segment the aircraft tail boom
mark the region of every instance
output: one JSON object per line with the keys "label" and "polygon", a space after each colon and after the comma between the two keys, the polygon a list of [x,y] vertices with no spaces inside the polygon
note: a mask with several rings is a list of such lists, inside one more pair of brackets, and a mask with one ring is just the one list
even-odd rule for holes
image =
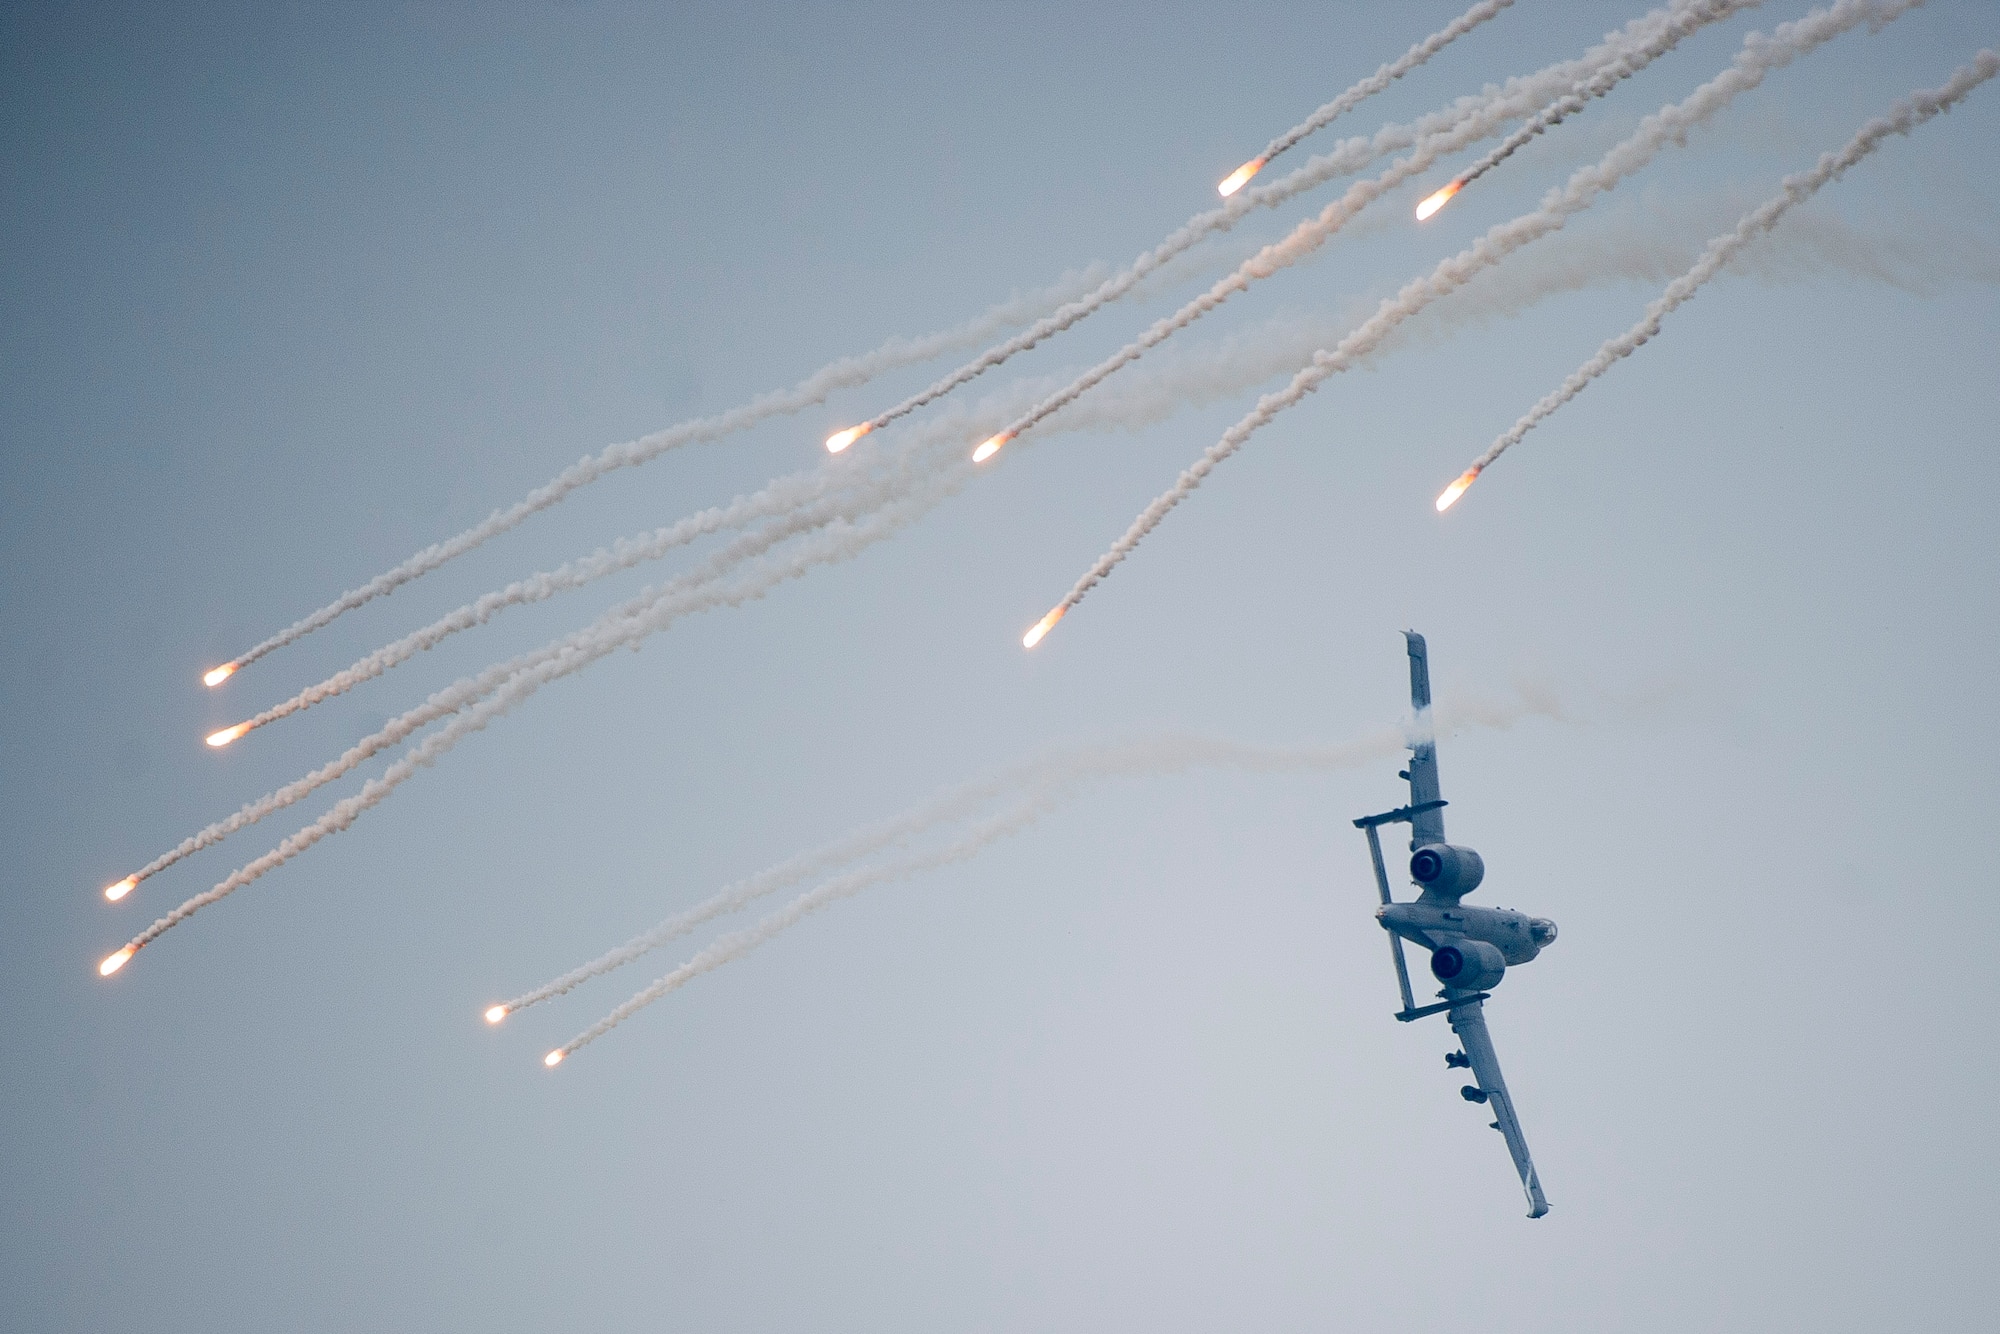
{"label": "aircraft tail boom", "polygon": [[1431,698],[1426,643],[1421,633],[1405,631],[1410,670],[1411,700],[1414,717],[1410,760],[1407,771],[1412,808],[1438,803],[1413,815],[1411,849],[1446,842],[1441,805],[1431,708]]}

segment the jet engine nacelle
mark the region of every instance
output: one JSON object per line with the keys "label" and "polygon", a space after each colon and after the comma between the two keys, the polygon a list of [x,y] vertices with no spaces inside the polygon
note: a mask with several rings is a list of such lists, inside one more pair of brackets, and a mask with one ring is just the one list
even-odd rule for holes
{"label": "jet engine nacelle", "polygon": [[1438,980],[1455,989],[1476,991],[1489,989],[1498,984],[1504,975],[1506,965],[1501,950],[1488,942],[1473,940],[1459,940],[1437,948],[1431,956],[1431,970]]}
{"label": "jet engine nacelle", "polygon": [[1456,899],[1476,888],[1483,878],[1484,870],[1483,860],[1477,852],[1469,848],[1445,844],[1429,844],[1417,849],[1410,860],[1410,875],[1428,892]]}

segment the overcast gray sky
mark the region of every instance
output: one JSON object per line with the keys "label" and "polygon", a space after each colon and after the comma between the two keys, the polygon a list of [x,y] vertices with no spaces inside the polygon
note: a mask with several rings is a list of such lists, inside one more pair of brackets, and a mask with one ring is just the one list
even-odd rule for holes
{"label": "overcast gray sky", "polygon": [[[485,590],[829,460],[818,443],[953,365],[912,366],[801,414],[628,471],[207,691],[198,674],[603,446],[743,402],[892,336],[946,328],[1094,261],[1122,264],[1214,200],[1214,182],[1284,128],[1460,11],[1460,0],[1391,5],[7,7],[1,20],[0,665],[0,1326],[47,1331],[1352,1329],[1851,1330],[1969,1327],[1990,1311],[1995,1081],[1982,1009],[2000,947],[1991,840],[2000,649],[1994,531],[2000,88],[1881,148],[1438,516],[1436,490],[1779,180],[2000,38],[1991,5],[1936,2],[1785,69],[1553,239],[1537,243],[1259,434],[1032,654],[1018,638],[1161,489],[1283,374],[1178,405],[1164,420],[1025,440],[908,531],[741,608],[704,614],[545,690],[333,838],[166,936],[109,982],[94,961],[355,788],[359,775],[106,903],[101,887],[473,669],[571,630],[706,548],[504,616],[339,699],[212,752],[200,740]],[[1406,626],[1428,634],[1441,703],[1551,695],[1565,714],[1443,739],[1452,835],[1487,858],[1482,900],[1555,918],[1561,941],[1506,980],[1487,1014],[1555,1212],[1531,1224],[1499,1140],[1457,1095],[1442,1020],[1400,1026],[1357,817],[1400,800],[1393,758],[1325,775],[1182,772],[1107,781],[974,861],[868,891],[654,1006],[550,1073],[539,1058],[702,945],[701,935],[490,1030],[478,1013],[778,859],[1046,749],[1185,731],[1279,746],[1368,736],[1404,712]],[[1790,0],[1704,32],[1415,227],[1408,210],[1450,167],[1398,191],[1312,261],[1258,286],[1127,373],[1164,394],[1247,349],[1314,345],[1719,71],[1747,33],[1807,11]],[[1525,0],[1300,151],[1574,54],[1640,7]],[[1334,185],[1248,222],[1192,266],[963,391],[969,406],[1085,367],[1333,196]]]}

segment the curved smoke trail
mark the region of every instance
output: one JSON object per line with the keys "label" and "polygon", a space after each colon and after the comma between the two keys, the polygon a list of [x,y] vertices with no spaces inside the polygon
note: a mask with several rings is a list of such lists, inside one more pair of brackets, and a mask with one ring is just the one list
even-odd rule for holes
{"label": "curved smoke trail", "polygon": [[701,538],[758,520],[788,514],[865,482],[867,478],[849,472],[830,478],[797,472],[723,506],[712,507],[650,533],[626,539],[552,570],[538,573],[477,598],[399,640],[375,650],[343,670],[240,724],[241,731],[254,730],[348,691],[435,646],[453,634],[484,624],[505,608],[537,602],[662,557]]}
{"label": "curved smoke trail", "polygon": [[[993,425],[1018,409],[1011,400],[1039,391],[1025,386],[976,411],[933,422],[862,476],[815,471],[778,479],[746,501],[784,494],[801,502],[762,527],[720,549],[693,570],[611,608],[587,629],[501,662],[443,688],[321,768],[250,803],[183,840],[129,878],[133,885],[297,802],[430,725],[488,698],[513,678],[568,661],[570,671],[585,664],[570,657],[582,640],[669,603],[700,610],[748,599],[805,569],[755,574],[708,601],[702,593],[739,566],[804,533],[831,528],[823,555],[807,560],[807,566],[843,559],[905,527],[959,490],[972,475],[956,445],[966,432],[965,420]],[[1245,388],[1296,362],[1294,343],[1309,330],[1284,338],[1230,342],[1202,375],[1163,375],[1151,382],[1134,382],[1132,394],[1102,401],[1064,421],[1078,429],[1151,422],[1179,403],[1200,403]],[[879,509],[891,511],[878,522],[860,522]]]}
{"label": "curved smoke trail", "polygon": [[906,483],[885,485],[880,496],[851,499],[852,513],[790,518],[747,537],[771,546],[803,532],[809,536],[779,557],[767,559],[731,583],[693,574],[641,595],[583,630],[463,682],[433,699],[456,694],[451,720],[319,818],[206,891],[191,897],[131,939],[120,953],[127,959],[176,925],[254,881],[330,835],[345,830],[417,772],[536,693],[543,685],[568,676],[620,648],[631,647],[690,613],[751,601],[817,566],[848,559],[911,522],[962,487],[971,474],[970,465],[920,478],[914,490]]}
{"label": "curved smoke trail", "polygon": [[1909,133],[1917,126],[1946,111],[2000,70],[2000,55],[1984,49],[1939,88],[1921,91],[1898,103],[1886,116],[1870,121],[1840,151],[1825,153],[1811,170],[1785,178],[1779,194],[1743,216],[1734,228],[1712,239],[1694,265],[1671,282],[1647,308],[1644,317],[1625,332],[1607,341],[1556,389],[1539,401],[1469,466],[1439,500],[1438,509],[1444,509],[1499,456],[1623,358],[1630,355],[1660,332],[1665,317],[1687,301],[1749,244],[1770,231],[1791,210],[1874,151],[1888,135]]}
{"label": "curved smoke trail", "polygon": [[[1348,321],[1281,319],[1253,333],[1232,335],[1212,349],[1162,362],[1072,406],[1053,429],[1064,431],[1136,427],[1161,421],[1180,403],[1200,404],[1225,397],[1292,368],[1354,327]],[[554,650],[545,648],[510,659],[440,691],[324,767],[262,797],[181,841],[129,878],[134,885],[298,801],[436,721],[491,693],[508,677],[538,665]],[[1505,289],[1499,313],[1514,314],[1546,295],[1573,290],[1592,279],[1651,272],[1662,259],[1659,239],[1645,232],[1615,244],[1598,237],[1582,254],[1550,256],[1547,263],[1521,270],[1523,281]],[[1016,415],[1010,400],[1031,403],[1046,390],[1029,383],[983,402],[977,410],[932,423],[904,445],[910,455],[929,448],[923,465],[951,469],[964,462],[957,442]],[[725,509],[781,491],[808,501],[820,499],[846,480],[818,470],[785,476]],[[1445,310],[1446,328],[1454,311],[1476,320],[1494,312],[1460,302]],[[609,613],[614,617],[637,609],[629,602]],[[1512,261],[1498,274],[1514,274],[1520,261]]]}
{"label": "curved smoke trail", "polygon": [[[1125,366],[1257,282],[1309,257],[1374,201],[1429,168],[1438,158],[1485,138],[1513,115],[1490,107],[1418,142],[1414,151],[1371,180],[1356,183],[1318,215],[1302,223],[1281,240],[1263,248],[1226,277],[1030,410],[980,446],[974,461],[983,461],[1023,432],[1056,413]],[[1619,55],[1606,69],[1640,68],[1699,28],[1755,4],[1761,0],[1703,0],[1677,11],[1651,40]]]}
{"label": "curved smoke trail", "polygon": [[[129,877],[129,888],[293,804],[434,723],[487,696],[513,675],[539,666],[561,651],[559,641],[494,665],[442,689],[321,768],[250,803],[182,840]],[[1101,397],[1083,410],[1065,417],[1064,430],[1149,424],[1169,414],[1179,404],[1202,404],[1242,390],[1298,363],[1299,346],[1315,346],[1313,325],[1258,338],[1231,338],[1195,371],[1163,367],[1163,374],[1130,382],[1131,393]],[[1015,387],[970,411],[938,420],[898,446],[898,451],[857,478],[853,471],[808,470],[782,477],[720,509],[726,514],[782,517],[887,476],[906,476],[913,468],[952,469],[964,461],[958,443],[968,431],[996,426],[1044,390],[1031,384]],[[605,613],[604,620],[635,614],[656,598],[682,593],[724,573],[802,528],[795,525],[722,548],[687,579],[642,593]],[[395,657],[398,646],[392,645],[306,691],[266,715],[296,711],[306,697],[355,684],[349,674],[367,670],[370,659]],[[434,627],[454,626],[493,604],[491,593],[435,622]],[[561,571],[522,580],[518,587],[531,590]],[[631,551],[644,538],[610,548]],[[575,572],[589,565],[592,558],[565,567]],[[682,523],[707,522],[699,514]]]}
{"label": "curved smoke trail", "polygon": [[1551,191],[1538,209],[1492,228],[1476,242],[1384,301],[1377,313],[1329,351],[1318,352],[1284,389],[1266,396],[1182,474],[1173,487],[1156,499],[1023,640],[1030,648],[1155,529],[1164,516],[1195,491],[1218,464],[1239,449],[1258,429],[1381,343],[1398,325],[1531,241],[1551,233],[1673,143],[1727,106],[1737,95],[1759,85],[1769,73],[1861,23],[1885,24],[1921,0],[1841,0],[1836,4],[1775,28],[1770,37],[1751,33],[1731,66],[1681,101],[1648,115],[1633,135],[1609,151],[1597,164],[1578,170],[1563,187]]}
{"label": "curved smoke trail", "polygon": [[[962,790],[879,827],[885,829],[961,801],[977,789],[1000,797],[1012,789],[1015,803],[944,846],[849,872],[815,887],[751,928],[724,936],[626,1001],[544,1060],[552,1066],[690,980],[752,951],[812,912],[874,886],[968,858],[991,843],[1020,830],[1074,797],[1089,784],[1115,777],[1178,772],[1195,767],[1226,768],[1265,773],[1327,772],[1398,754],[1410,741],[1405,729],[1397,727],[1346,744],[1312,747],[1269,747],[1186,736],[1073,752],[1016,769],[1011,783],[1000,777]],[[729,891],[528,995],[540,999],[612,969],[685,932],[679,924],[704,912],[703,921],[748,904],[748,896],[723,905]],[[1523,688],[1515,700],[1472,701],[1469,708],[1443,711],[1445,728],[1471,724],[1504,729],[1530,716],[1562,717],[1561,705],[1546,692]]]}
{"label": "curved smoke trail", "polygon": [[1619,83],[1642,70],[1708,21],[1712,22],[1751,6],[1718,0],[1701,8],[1716,11],[1713,18],[1703,18],[1699,9],[1678,14],[1670,32],[1672,38],[1653,49],[1639,50],[1598,70],[1563,97],[1545,107],[1469,169],[1457,176],[1451,186],[1453,193],[1476,180],[1537,137],[1584,108],[1590,101],[1607,96]]}
{"label": "curved smoke trail", "polygon": [[955,328],[913,338],[897,336],[868,353],[831,362],[788,389],[768,392],[739,407],[611,446],[575,463],[507,509],[498,510],[477,525],[421,551],[253,647],[230,663],[231,670],[247,665],[464,554],[611,472],[642,464],[686,444],[714,441],[773,417],[794,414],[821,403],[836,390],[861,385],[886,372],[981,343],[1003,329],[1020,324],[1101,285],[1101,266],[1065,275],[1045,289],[1001,303],[979,317]]}
{"label": "curved smoke trail", "polygon": [[[1052,781],[940,848],[910,854],[873,866],[860,868],[822,883],[748,929],[725,935],[642,990],[544,1059],[551,1066],[613,1029],[640,1010],[685,985],[688,981],[745,955],[818,910],[877,885],[969,859],[995,841],[1021,831],[1076,794],[1081,778]],[[1401,746],[1400,734],[1387,734],[1371,747],[1359,743],[1345,763],[1394,753]]]}
{"label": "curved smoke trail", "polygon": [[490,697],[514,679],[569,661],[573,664],[579,638],[603,626],[619,624],[668,604],[691,600],[696,610],[744,599],[725,597],[716,602],[701,602],[700,593],[730,571],[797,536],[851,521],[880,507],[885,500],[908,491],[910,459],[887,471],[867,487],[852,487],[798,507],[718,551],[693,570],[663,584],[645,590],[608,611],[592,627],[491,666],[435,692],[425,702],[395,718],[325,766],[250,803],[232,815],[210,825],[152,861],[130,878],[134,884],[298,801],[432,724]]}
{"label": "curved smoke trail", "polygon": [[828,881],[796,899],[751,928],[727,935],[706,947],[687,962],[648,986],[595,1024],[543,1058],[551,1067],[647,1006],[698,977],[748,953],[813,912],[878,884],[966,860],[997,840],[1023,830],[1055,807],[1055,794],[1040,794],[982,822],[966,835],[941,848],[907,856],[878,866],[858,870]]}
{"label": "curved smoke trail", "polygon": [[1412,46],[1403,56],[1378,68],[1373,74],[1355,83],[1293,128],[1273,139],[1257,156],[1239,168],[1218,188],[1227,197],[1282,153],[1423,64],[1460,37],[1496,17],[1515,0],[1481,0],[1442,29]]}
{"label": "curved smoke trail", "polygon": [[[1232,336],[1196,367],[1162,367],[1158,376],[1130,381],[1130,392],[1100,397],[1065,418],[1063,429],[1134,428],[1158,421],[1183,404],[1199,405],[1238,392],[1296,364],[1303,351],[1322,344],[1318,324],[1280,323],[1254,337]],[[131,875],[126,889],[231,836],[348,773],[422,729],[488,695],[512,675],[537,667],[561,650],[553,644],[509,659],[452,684],[359,742],[329,764],[248,804],[187,837]],[[931,424],[870,473],[803,471],[777,479],[757,492],[681,522],[705,524],[709,513],[780,518],[888,475],[908,477],[912,469],[951,469],[963,462],[957,444],[969,430],[991,428],[1043,391],[1031,383],[994,397],[976,410]],[[389,661],[426,630],[375,653],[251,721],[262,722],[354,685],[359,674]],[[665,586],[679,594],[724,573],[802,527],[794,526],[724,548],[686,581]],[[459,628],[510,598],[512,589],[535,590],[564,571],[537,575],[455,610],[427,630]],[[611,619],[633,614],[666,592],[650,590],[605,614]],[[599,569],[594,557],[563,567],[573,573]],[[646,538],[615,544],[609,555],[635,551]],[[933,493],[933,505],[955,491]]]}
{"label": "curved smoke trail", "polygon": [[1587,50],[1582,57],[1550,65],[1532,75],[1512,77],[1498,89],[1461,97],[1447,107],[1406,124],[1388,124],[1371,136],[1350,138],[1275,182],[1234,195],[1222,206],[1197,215],[1090,294],[1064,306],[874,418],[835,437],[851,440],[884,426],[940,398],[1056,334],[1127,293],[1137,282],[1173,257],[1211,235],[1226,231],[1256,207],[1273,207],[1331,179],[1358,171],[1375,160],[1479,118],[1493,127],[1529,115],[1632,48],[1653,42],[1679,15],[1706,8],[1710,0],[1675,0],[1669,5],[1647,12]]}
{"label": "curved smoke trail", "polygon": [[[779,520],[727,548],[697,572],[647,592],[606,614],[592,627],[453,683],[319,770],[242,808],[235,815],[213,824],[154,861],[135,880],[150,875],[299,800],[432,723],[471,708],[476,719],[463,729],[448,728],[443,740],[428,738],[422,759],[408,769],[395,768],[364,788],[365,803],[355,808],[343,803],[323,818],[334,823],[314,834],[315,825],[300,831],[278,849],[164,917],[133,943],[136,949],[199,908],[249,882],[334,829],[348,827],[359,813],[380,801],[417,767],[430,762],[469,731],[477,730],[549,681],[602,657],[602,652],[585,652],[580,642],[617,631],[625,622],[653,627],[638,630],[638,638],[686,613],[679,609],[690,604],[697,610],[756,598],[780,581],[798,576],[813,565],[846,559],[861,548],[901,528],[962,487],[966,474],[947,465],[942,473],[921,479],[916,490],[857,493],[848,498],[855,507],[821,523],[818,509]],[[804,552],[797,562],[780,561],[733,585],[703,588],[719,571],[816,527],[830,528],[823,541]],[[1084,580],[1065,603],[1044,622],[1050,625],[1116,562],[1114,558]],[[880,493],[895,498],[866,522],[844,516],[866,514],[865,499]],[[1225,451],[1196,465],[1194,480],[1184,488],[1190,492],[1212,464],[1240,443],[1240,438]],[[1846,0],[1834,10],[1840,16],[1856,10],[1872,16],[1876,7]],[[1782,35],[1825,19],[1823,14],[1778,29]],[[1293,389],[1291,402],[1304,393],[1295,377]],[[1170,493],[1174,499],[1158,511],[1159,515],[1179,501],[1179,494]],[[1357,335],[1350,335],[1339,347],[1348,348]],[[1259,407],[1273,403],[1283,395],[1268,397]],[[1119,560],[1130,545],[1113,550]],[[1713,114],[1710,108],[1689,121]],[[648,617],[664,617],[655,625]],[[1684,132],[1685,126],[1668,134]],[[1157,522],[1157,515],[1145,527]]]}
{"label": "curved smoke trail", "polygon": [[[723,915],[729,914],[807,877],[854,862],[937,827],[967,819],[993,801],[1025,791],[1060,790],[1076,784],[1120,775],[1171,772],[1199,765],[1230,765],[1257,770],[1328,767],[1335,752],[1324,748],[1278,749],[1186,736],[1167,737],[1049,755],[962,786],[892,817],[733,883],[707,899],[568,972],[496,1007],[508,1015],[568,992],[584,982],[617,969]],[[1392,754],[1401,744],[1401,733],[1385,733],[1337,751],[1343,763]]]}
{"label": "curved smoke trail", "polygon": [[[1408,126],[1387,126],[1373,137],[1347,140],[1326,156],[1314,158],[1284,179],[1235,197],[1224,207],[1196,217],[1119,274],[1100,282],[1090,271],[1062,280],[1041,292],[1001,304],[982,317],[958,328],[914,339],[893,338],[871,353],[830,363],[788,390],[771,392],[739,408],[607,448],[576,463],[510,507],[451,538],[428,547],[260,643],[209,675],[210,684],[466,553],[613,471],[642,464],[680,445],[717,439],[773,416],[795,413],[823,401],[834,390],[861,384],[886,371],[972,345],[1055,304],[1055,312],[854,432],[862,434],[927,404],[1132,290],[1140,281],[1206,237],[1225,230],[1255,207],[1271,207],[1497,102],[1513,107],[1512,116],[1526,115],[1619,54],[1631,42],[1645,40],[1677,14],[1703,0],[1678,0],[1633,21],[1579,57],[1509,81],[1498,91],[1467,97]],[[1077,290],[1095,281],[1096,285],[1077,297]]]}

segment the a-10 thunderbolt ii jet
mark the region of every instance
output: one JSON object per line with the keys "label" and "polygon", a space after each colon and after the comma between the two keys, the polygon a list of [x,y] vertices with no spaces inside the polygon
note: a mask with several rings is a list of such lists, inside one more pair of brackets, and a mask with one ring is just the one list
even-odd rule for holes
{"label": "a-10 thunderbolt ii jet", "polygon": [[[1406,634],[1415,717],[1409,767],[1398,775],[1409,782],[1410,802],[1404,807],[1354,821],[1366,833],[1381,901],[1376,917],[1390,937],[1403,1008],[1395,1017],[1404,1023],[1443,1012],[1463,1049],[1445,1054],[1448,1067],[1470,1069],[1475,1082],[1461,1088],[1466,1101],[1490,1107],[1527,1194],[1532,1219],[1549,1210],[1483,1017],[1483,1004],[1510,966],[1529,962],[1558,935],[1554,922],[1511,910],[1462,905],[1461,899],[1480,885],[1485,869],[1478,852],[1446,842],[1433,731],[1426,645],[1422,635],[1410,630]],[[1411,827],[1409,874],[1421,892],[1413,902],[1394,902],[1377,831],[1381,825],[1407,822]],[[1405,940],[1430,952],[1430,971],[1442,985],[1439,1003],[1415,1006],[1403,949]]]}

